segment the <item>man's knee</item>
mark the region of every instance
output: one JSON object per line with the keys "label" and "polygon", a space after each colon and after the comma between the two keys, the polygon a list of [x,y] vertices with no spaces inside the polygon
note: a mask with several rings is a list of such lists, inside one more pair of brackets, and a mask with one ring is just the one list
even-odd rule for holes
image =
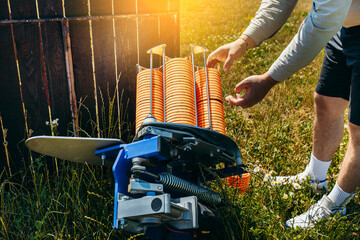
{"label": "man's knee", "polygon": [[330,97],[319,94],[315,92],[314,94],[314,98],[316,113],[318,116],[322,116],[330,118],[334,118],[343,116],[345,110],[348,106],[348,101],[344,99],[340,98]]}
{"label": "man's knee", "polygon": [[350,135],[351,143],[359,148],[360,151],[360,126],[354,124],[350,122],[348,122],[349,133]]}

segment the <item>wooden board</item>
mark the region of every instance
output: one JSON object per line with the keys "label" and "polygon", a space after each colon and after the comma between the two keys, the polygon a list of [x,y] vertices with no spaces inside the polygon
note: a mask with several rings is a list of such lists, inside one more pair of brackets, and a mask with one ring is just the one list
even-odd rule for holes
{"label": "wooden board", "polygon": [[[102,1],[96,0],[90,0],[91,11],[91,15],[95,16],[96,15],[111,15],[112,13],[112,1],[110,0],[100,0]],[[116,0],[113,1],[116,2]]]}
{"label": "wooden board", "polygon": [[87,16],[88,14],[87,0],[64,0],[65,4],[65,8],[66,16],[68,17],[83,16]]}
{"label": "wooden board", "polygon": [[61,134],[66,134],[68,130],[73,128],[67,126],[72,122],[71,116],[69,95],[68,90],[68,83],[66,74],[66,70],[64,52],[61,23],[59,22],[48,22],[42,24],[42,30],[44,46],[45,63],[47,71],[47,77],[50,100],[52,115],[52,119],[59,118],[59,125],[56,130]]}
{"label": "wooden board", "polygon": [[153,1],[145,0],[137,0],[138,8],[138,13],[155,13],[166,12],[167,10],[168,4],[168,0],[151,0]]}
{"label": "wooden board", "polygon": [[[140,17],[139,20],[139,42],[140,61],[139,60],[140,65],[149,68],[150,66],[150,57],[148,53],[147,55],[147,50],[148,50],[153,47],[157,46],[164,43],[165,42],[161,42],[160,35],[159,22],[160,18],[156,16],[149,16],[147,17]],[[162,64],[161,57],[157,55],[153,55],[153,67],[158,67]]]}
{"label": "wooden board", "polygon": [[[0,26],[0,70],[1,74],[0,79],[0,110],[3,122],[4,128],[8,130],[6,140],[8,143],[8,147],[10,154],[10,164],[13,171],[11,172],[15,172],[22,166],[21,162],[22,156],[20,151],[24,149],[22,141],[25,137],[25,124],[20,93],[19,83],[17,75],[16,65],[13,48],[10,26]],[[5,166],[7,166],[5,154],[5,149],[3,143],[3,137],[1,129],[0,131],[0,171],[2,171]]]}
{"label": "wooden board", "polygon": [[60,17],[64,16],[63,15],[62,2],[61,0],[37,0],[38,2],[39,10],[39,14],[41,18]]}
{"label": "wooden board", "polygon": [[44,84],[42,78],[42,59],[40,51],[39,29],[37,24],[16,24],[14,28],[16,44],[18,51],[18,55],[23,93],[25,106],[27,113],[28,124],[29,130],[32,129],[35,135],[51,134],[50,127],[44,123],[49,120],[49,114],[47,102],[46,91],[48,90]]}
{"label": "wooden board", "polygon": [[28,148],[33,151],[46,155],[57,158],[74,162],[85,163],[85,162],[92,165],[102,165],[102,159],[94,154],[96,153],[94,151],[125,143],[119,139],[89,138],[70,137],[37,136],[28,139],[25,143]]}
{"label": "wooden board", "polygon": [[96,122],[94,92],[93,75],[91,57],[91,48],[89,30],[89,25],[88,21],[70,21],[70,30],[71,42],[73,61],[75,84],[75,90],[77,98],[78,106],[80,101],[82,103],[82,107],[79,107],[80,120],[79,123],[81,129],[82,129],[92,136],[96,136],[96,127],[89,120]]}
{"label": "wooden board", "polygon": [[167,47],[166,48],[166,55],[171,58],[178,57],[180,56],[180,35],[179,24],[179,20],[178,16],[168,15],[170,16],[161,16],[160,19],[160,41],[164,43],[166,43]]}
{"label": "wooden board", "polygon": [[9,19],[9,14],[8,9],[7,0],[0,0],[0,19]]}
{"label": "wooden board", "polygon": [[13,19],[24,19],[31,18],[35,19],[37,16],[36,12],[36,8],[35,1],[14,0],[10,0],[12,16]]}
{"label": "wooden board", "polygon": [[114,6],[115,14],[135,14],[136,12],[136,0],[127,0],[125,1],[114,1]]}
{"label": "wooden board", "polygon": [[[135,117],[136,93],[136,75],[137,53],[137,42],[136,23],[136,19],[120,19],[116,20],[117,46],[118,66],[118,70],[121,75],[119,86],[120,98],[122,90],[124,90],[124,94],[122,99],[120,103],[123,107],[120,108],[122,121],[127,122],[130,124],[134,122]],[[124,130],[124,134],[123,139],[127,139],[127,136],[133,134],[134,127],[130,127],[125,125],[122,129]],[[126,108],[128,102],[129,100],[129,106]]]}

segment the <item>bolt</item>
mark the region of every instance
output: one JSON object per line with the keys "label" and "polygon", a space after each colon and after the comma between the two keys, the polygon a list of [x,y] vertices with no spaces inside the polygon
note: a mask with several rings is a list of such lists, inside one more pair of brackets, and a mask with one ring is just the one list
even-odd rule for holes
{"label": "bolt", "polygon": [[137,227],[137,231],[139,232],[143,232],[144,231],[144,227],[140,225],[140,226]]}
{"label": "bolt", "polygon": [[214,157],[214,155],[211,151],[210,153],[210,157]]}
{"label": "bolt", "polygon": [[120,223],[119,224],[121,229],[123,229],[127,227],[127,223],[126,223],[125,219],[120,219],[119,221]]}
{"label": "bolt", "polygon": [[129,200],[129,197],[127,196],[124,196],[120,197],[120,200],[125,201],[125,200]]}
{"label": "bolt", "polygon": [[150,132],[152,131],[152,128],[151,127],[147,127],[147,131]]}
{"label": "bolt", "polygon": [[102,155],[101,156],[102,162],[102,166],[106,165],[105,164],[106,155],[104,154]]}
{"label": "bolt", "polygon": [[157,187],[158,190],[162,190],[162,188],[159,184]]}
{"label": "bolt", "polygon": [[218,154],[220,151],[220,149],[217,149]]}

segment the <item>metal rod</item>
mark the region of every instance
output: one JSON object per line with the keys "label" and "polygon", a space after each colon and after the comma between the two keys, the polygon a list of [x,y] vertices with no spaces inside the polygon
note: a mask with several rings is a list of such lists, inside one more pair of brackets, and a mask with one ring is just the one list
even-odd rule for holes
{"label": "metal rod", "polygon": [[50,18],[28,19],[16,19],[0,20],[0,25],[9,24],[31,23],[46,22],[54,22],[65,21],[63,20],[68,19],[71,21],[86,21],[91,20],[95,21],[102,20],[110,20],[114,18],[119,19],[124,19],[141,18],[145,17],[162,16],[175,16],[179,13],[175,12],[166,12],[168,13],[164,13],[142,14],[130,14],[114,15],[92,16],[69,17],[60,17]]}
{"label": "metal rod", "polygon": [[[166,44],[161,44],[163,45],[159,45],[148,50],[147,53],[150,54],[150,108],[151,112],[150,113],[146,119],[146,122],[155,121],[156,121],[156,118],[152,115],[153,111],[153,86],[152,88],[153,82],[153,54],[156,54],[163,57],[163,61],[164,63],[165,50]],[[164,74],[163,76],[163,82],[164,80]]]}
{"label": "metal rod", "polygon": [[165,54],[165,47],[163,47],[163,60],[162,58],[163,62],[163,107],[164,113],[163,122],[166,122],[166,115],[165,100],[165,84],[166,74],[165,59],[166,55]]}
{"label": "metal rod", "polygon": [[153,117],[152,112],[152,95],[153,97],[152,90],[152,76],[153,78],[152,73],[152,51],[150,51],[150,112],[148,117]]}
{"label": "metal rod", "polygon": [[191,56],[192,60],[193,74],[194,91],[195,105],[195,110],[196,122],[196,126],[198,126],[198,117],[197,104],[196,87],[195,69],[194,56],[193,45],[191,45]]}
{"label": "metal rod", "polygon": [[135,0],[135,7],[136,13],[135,11],[136,15],[135,17],[136,23],[136,35],[137,57],[137,62],[139,65],[140,61],[140,49],[139,32],[139,24],[138,7],[138,2],[139,1]]}
{"label": "metal rod", "polygon": [[136,64],[136,66],[137,74],[141,72],[141,68],[143,68],[138,64]]}
{"label": "metal rod", "polygon": [[207,96],[208,111],[209,121],[209,128],[212,129],[211,114],[210,104],[209,89],[209,84],[207,68],[206,59],[206,53],[205,48],[203,53],[204,55],[204,60],[205,72],[206,80]]}
{"label": "metal rod", "polygon": [[152,64],[152,60],[153,56],[152,57],[152,52],[150,52],[150,114],[152,117],[152,99],[153,95],[152,86],[152,79],[153,77],[152,72],[153,74],[152,70],[153,72],[152,66],[153,68]]}

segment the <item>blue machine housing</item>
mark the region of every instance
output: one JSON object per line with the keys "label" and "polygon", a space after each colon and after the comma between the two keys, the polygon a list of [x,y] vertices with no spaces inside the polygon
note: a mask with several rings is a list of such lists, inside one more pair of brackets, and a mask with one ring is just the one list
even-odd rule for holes
{"label": "blue machine housing", "polygon": [[[129,179],[131,178],[132,159],[137,158],[151,159],[155,166],[146,170],[152,173],[156,174],[163,171],[167,171],[171,170],[172,174],[181,178],[194,179],[199,179],[200,171],[200,167],[208,167],[217,173],[218,176],[223,177],[240,174],[244,171],[241,164],[241,157],[240,152],[236,144],[228,137],[212,130],[186,125],[159,122],[154,123],[143,124],[132,143],[115,146],[96,151],[95,154],[103,159],[114,161],[112,169],[115,181],[114,221],[112,226],[116,229],[119,229],[117,216],[118,208],[118,198],[119,194],[133,197],[139,197],[128,192]],[[225,168],[219,170],[215,170],[215,166],[220,163],[225,163]],[[205,180],[209,180],[213,179],[214,174],[205,174]]]}

